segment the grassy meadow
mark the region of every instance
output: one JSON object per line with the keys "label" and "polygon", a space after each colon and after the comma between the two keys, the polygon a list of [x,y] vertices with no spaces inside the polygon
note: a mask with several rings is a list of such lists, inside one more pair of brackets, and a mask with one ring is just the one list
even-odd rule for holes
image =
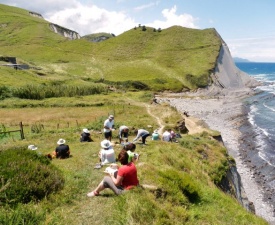
{"label": "grassy meadow", "polygon": [[[1,151],[13,151],[18,148],[27,149],[28,144],[34,144],[38,147],[37,154],[45,155],[53,151],[59,138],[64,138],[70,146],[72,157],[64,160],[54,159],[49,163],[60,170],[64,178],[64,187],[59,191],[48,195],[38,202],[34,201],[24,204],[19,204],[14,207],[2,203],[0,209],[0,223],[7,224],[87,224],[267,224],[263,220],[243,209],[233,197],[222,192],[216,185],[225,174],[229,166],[226,149],[216,141],[207,133],[192,136],[184,133],[178,143],[165,143],[161,141],[153,141],[148,138],[148,145],[144,146],[137,144],[136,152],[141,154],[139,162],[137,163],[138,175],[141,184],[154,185],[159,189],[155,191],[148,189],[136,188],[121,196],[116,196],[109,190],[103,191],[99,197],[89,198],[85,195],[98,185],[104,174],[102,168],[98,170],[93,168],[98,161],[98,153],[103,136],[100,132],[103,122],[109,114],[115,114],[115,127],[125,124],[131,127],[145,128],[152,131],[160,126],[158,120],[167,128],[174,128],[178,121],[182,119],[180,114],[174,109],[166,105],[156,105],[150,104],[151,96],[148,92],[130,92],[74,98],[47,99],[47,102],[26,100],[15,101],[11,107],[0,108],[1,124],[5,126],[5,130],[13,130],[18,128],[18,123],[22,122],[24,126],[25,139],[21,140],[17,133],[0,138],[1,146]],[[85,127],[90,129],[93,142],[87,143],[79,142],[80,132]],[[101,102],[102,106],[92,106],[78,107],[70,104],[75,103],[81,100],[88,103]],[[28,102],[31,107],[19,107],[21,101]],[[121,148],[118,144],[114,147],[117,155]],[[55,105],[57,101],[61,104],[52,108],[48,105]],[[118,142],[116,130],[113,141]],[[130,141],[134,138],[134,134],[130,134]]]}

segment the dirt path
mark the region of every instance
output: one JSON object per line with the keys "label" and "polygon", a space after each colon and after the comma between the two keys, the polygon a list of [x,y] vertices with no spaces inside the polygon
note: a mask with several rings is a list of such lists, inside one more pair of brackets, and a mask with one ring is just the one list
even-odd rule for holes
{"label": "dirt path", "polygon": [[144,104],[146,108],[148,114],[155,118],[156,119],[159,126],[158,131],[159,134],[162,134],[163,132],[164,126],[163,122],[160,117],[156,116],[158,115],[153,114],[151,110],[152,108],[152,106],[148,104]]}

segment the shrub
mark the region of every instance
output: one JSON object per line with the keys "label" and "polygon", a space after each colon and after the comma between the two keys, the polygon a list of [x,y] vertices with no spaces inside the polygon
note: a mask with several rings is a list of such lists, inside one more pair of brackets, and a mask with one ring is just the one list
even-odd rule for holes
{"label": "shrub", "polygon": [[19,203],[27,203],[31,201],[37,201],[42,199],[46,196],[59,190],[63,187],[64,183],[64,179],[61,174],[59,170],[53,166],[47,158],[43,156],[38,154],[34,151],[27,150],[23,149],[11,149],[0,152],[1,163],[0,166],[1,183],[0,192],[0,204],[16,205]]}
{"label": "shrub", "polygon": [[[168,186],[165,188],[176,195],[172,196],[178,196],[176,197],[178,198],[173,200],[173,204],[178,205],[188,205],[188,202],[193,203],[198,203],[200,200],[199,192],[198,190],[198,186],[190,175],[184,172],[180,172],[172,169],[169,170],[164,171],[166,172],[160,172],[161,179],[164,186]],[[176,194],[175,193],[179,192]]]}
{"label": "shrub", "polygon": [[0,86],[0,100],[2,100],[6,98],[11,97],[12,93],[11,95],[11,91],[8,87],[4,86]]}
{"label": "shrub", "polygon": [[18,88],[13,89],[12,93],[14,97],[16,97],[24,99],[30,99],[41,100],[46,98],[59,97],[68,97],[81,96],[98,94],[103,93],[107,90],[106,89],[103,85],[83,85],[79,86],[69,85],[64,85],[54,84],[52,85],[28,85]]}

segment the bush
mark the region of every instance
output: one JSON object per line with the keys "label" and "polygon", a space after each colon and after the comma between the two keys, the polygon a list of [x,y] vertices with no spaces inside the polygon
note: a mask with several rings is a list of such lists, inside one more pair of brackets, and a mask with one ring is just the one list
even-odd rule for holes
{"label": "bush", "polygon": [[172,196],[177,196],[177,199],[173,199],[173,204],[176,205],[187,205],[190,203],[196,203],[200,202],[200,198],[198,189],[198,185],[194,182],[193,178],[188,174],[184,172],[180,172],[175,170],[169,169],[171,170],[167,170],[164,172],[160,172],[161,179],[164,186],[166,186],[166,190],[170,190],[168,191],[175,194]]}
{"label": "bush", "polygon": [[64,183],[64,179],[61,174],[59,170],[53,166],[47,158],[38,154],[34,151],[22,149],[15,150],[13,149],[11,150],[7,150],[0,152],[0,156],[1,160],[0,169],[1,182],[0,191],[0,204],[8,204],[12,206],[16,205],[19,203],[28,203],[31,201],[37,201],[42,199],[46,196],[59,190],[63,187]]}
{"label": "bush", "polygon": [[106,92],[106,89],[104,85],[83,85],[79,86],[69,85],[64,85],[55,84],[51,85],[28,85],[18,88],[14,88],[12,91],[13,96],[16,97],[24,99],[28,99],[41,100],[46,98],[59,97],[67,97],[82,96],[98,94]]}
{"label": "bush", "polygon": [[12,93],[11,95],[11,91],[8,87],[4,86],[0,86],[0,100],[4,100],[3,99],[11,97]]}

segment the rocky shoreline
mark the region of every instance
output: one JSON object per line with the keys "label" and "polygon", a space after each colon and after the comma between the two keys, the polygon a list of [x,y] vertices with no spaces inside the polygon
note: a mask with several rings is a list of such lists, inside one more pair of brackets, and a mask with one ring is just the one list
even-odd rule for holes
{"label": "rocky shoreline", "polygon": [[260,216],[269,222],[269,224],[275,225],[275,213],[274,215],[275,203],[274,188],[267,184],[266,173],[270,172],[271,168],[267,169],[265,162],[259,157],[255,149],[252,131],[248,126],[247,113],[244,103],[245,98],[254,94],[253,91],[246,89],[236,91],[232,91],[225,93],[219,93],[219,95],[211,96],[199,92],[193,93],[167,94],[156,96],[158,103],[167,103],[171,106],[176,108],[181,113],[187,112],[191,117],[195,117],[201,119],[208,125],[210,129],[219,131],[221,133],[224,144],[230,156],[231,156],[235,159],[237,170],[241,178],[242,184],[248,199],[248,200],[254,204],[256,215]]}

